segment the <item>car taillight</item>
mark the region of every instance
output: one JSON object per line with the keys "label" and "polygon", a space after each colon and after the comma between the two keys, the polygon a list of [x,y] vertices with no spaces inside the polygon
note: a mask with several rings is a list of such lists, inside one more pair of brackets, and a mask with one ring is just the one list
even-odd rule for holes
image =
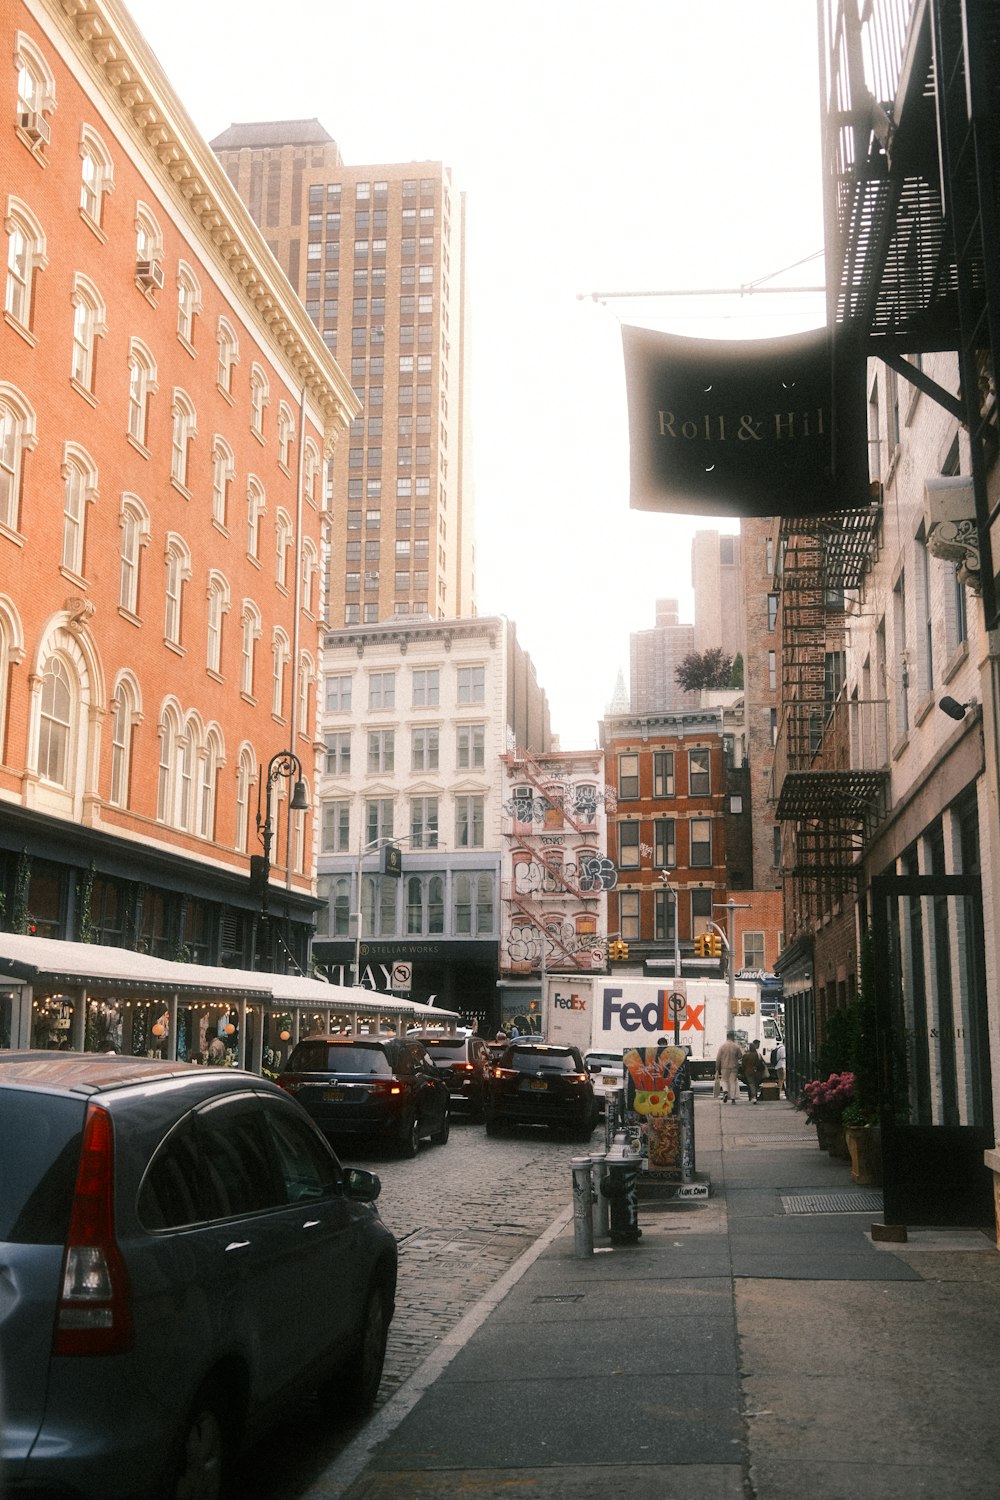
{"label": "car taillight", "polygon": [[54,1355],[86,1355],[123,1353],[131,1347],[133,1334],[130,1290],[124,1261],[114,1233],[114,1134],[110,1115],[102,1108],[92,1105],[88,1107],[63,1265],[61,1293],[56,1312],[53,1346]]}
{"label": "car taillight", "polygon": [[517,1070],[494,1067],[492,1070],[492,1077],[497,1080],[508,1079],[513,1079],[519,1076]]}
{"label": "car taillight", "polygon": [[394,1080],[371,1083],[367,1085],[369,1095],[373,1097],[380,1096],[397,1096],[403,1092],[402,1084]]}
{"label": "car taillight", "polygon": [[475,1071],[475,1067],[472,1063],[464,1062],[465,1063],[453,1064],[453,1068],[457,1071],[462,1071],[471,1073]]}
{"label": "car taillight", "polygon": [[279,1075],[275,1080],[278,1086],[289,1092],[293,1093],[298,1091],[302,1084],[301,1078],[297,1075]]}

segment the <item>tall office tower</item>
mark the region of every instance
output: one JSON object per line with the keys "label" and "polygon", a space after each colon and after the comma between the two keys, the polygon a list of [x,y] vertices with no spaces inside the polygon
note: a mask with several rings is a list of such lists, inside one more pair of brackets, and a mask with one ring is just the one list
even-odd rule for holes
{"label": "tall office tower", "polygon": [[733,607],[743,620],[746,637],[744,703],[747,744],[750,767],[750,806],[753,836],[753,882],[756,890],[781,889],[781,826],[776,820],[771,794],[771,774],[779,728],[781,665],[781,647],[778,616],[777,547],[779,520],[770,516],[741,520],[743,599]]}
{"label": "tall office tower", "polygon": [[472,479],[467,434],[464,195],[453,190],[450,169],[438,162],[347,166],[336,143],[317,120],[233,124],[210,144],[364,406],[351,428],[350,441],[328,462],[325,620],[333,628],[403,617],[454,618],[476,614]]}
{"label": "tall office tower", "polygon": [[745,624],[742,610],[738,606],[742,585],[741,540],[739,534],[726,534],[715,531],[697,531],[692,542],[692,583],[694,595],[694,650],[700,653],[719,647],[730,657],[745,653]]}
{"label": "tall office tower", "polygon": [[699,706],[699,694],[682,688],[675,677],[682,660],[694,650],[694,626],[680,623],[678,601],[674,599],[656,600],[656,623],[653,629],[630,633],[630,684],[631,712],[637,714],[694,709]]}

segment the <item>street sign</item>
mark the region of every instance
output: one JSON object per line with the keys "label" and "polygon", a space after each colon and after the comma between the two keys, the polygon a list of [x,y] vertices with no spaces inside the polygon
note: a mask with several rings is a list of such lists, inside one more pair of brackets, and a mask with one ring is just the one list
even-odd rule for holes
{"label": "street sign", "polygon": [[686,995],[678,991],[670,992],[667,1001],[667,1010],[670,1017],[675,1020],[684,1015],[686,1011],[687,1003]]}

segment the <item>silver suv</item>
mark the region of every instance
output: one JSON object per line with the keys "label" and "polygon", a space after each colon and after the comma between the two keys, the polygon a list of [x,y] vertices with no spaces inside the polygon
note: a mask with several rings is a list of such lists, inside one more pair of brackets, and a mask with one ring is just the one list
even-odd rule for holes
{"label": "silver suv", "polygon": [[93,1054],[11,1052],[0,1055],[0,1344],[5,1404],[2,1453],[6,1493],[51,1491],[100,1500],[137,1496],[219,1495],[232,1457],[301,1394],[322,1388],[333,1414],[357,1415],[375,1402],[396,1287],[397,1247],[373,1205],[381,1186],[373,1173],[344,1167],[300,1107],[275,1085],[243,1071]]}

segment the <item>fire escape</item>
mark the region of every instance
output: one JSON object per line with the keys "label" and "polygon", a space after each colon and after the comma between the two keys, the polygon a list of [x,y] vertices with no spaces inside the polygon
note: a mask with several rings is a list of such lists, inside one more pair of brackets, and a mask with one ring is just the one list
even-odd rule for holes
{"label": "fire escape", "polygon": [[[509,774],[531,788],[533,795],[512,816],[512,828],[509,835],[512,864],[516,866],[518,851],[526,856],[544,872],[546,880],[563,896],[571,896],[576,902],[593,903],[595,938],[597,934],[601,886],[581,876],[578,864],[573,874],[567,874],[562,860],[563,839],[567,828],[577,835],[582,842],[597,839],[593,820],[579,817],[576,809],[567,807],[563,790],[555,788],[553,774],[527,753],[518,752],[500,757]],[[557,951],[565,966],[592,969],[593,963],[589,947],[582,952],[567,943],[562,930],[561,914],[517,888],[517,881],[504,882],[502,898],[509,903],[512,922],[516,913],[536,929]],[[559,844],[551,842],[558,836]]]}
{"label": "fire escape", "polygon": [[[1000,625],[992,540],[1000,499],[990,502],[987,480],[998,447],[994,350],[1000,340],[1000,251],[996,220],[1000,202],[1000,6],[993,0],[824,0],[825,116],[824,151],[828,316],[847,357],[877,357],[960,420],[969,434],[975,519],[968,563],[981,588],[987,630]],[[845,628],[844,594],[859,590],[879,540],[881,509],[877,500],[861,510],[782,521],[779,545],[782,701],[770,790],[777,817],[783,823],[784,874],[792,881],[792,932],[802,929],[857,878],[861,850],[884,814],[888,783],[887,704],[846,699],[838,692],[835,667]],[[962,391],[958,400],[922,372],[919,356],[936,351],[957,351]]]}

